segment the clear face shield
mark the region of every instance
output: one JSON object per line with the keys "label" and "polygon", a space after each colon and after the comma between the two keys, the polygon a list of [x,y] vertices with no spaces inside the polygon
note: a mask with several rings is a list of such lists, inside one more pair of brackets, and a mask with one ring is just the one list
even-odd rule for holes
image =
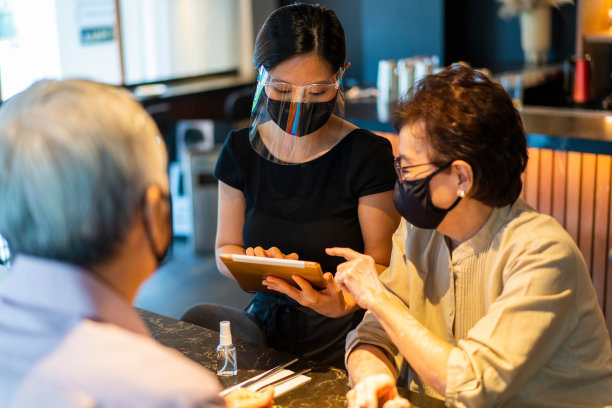
{"label": "clear face shield", "polygon": [[271,162],[283,164],[293,164],[302,163],[317,155],[316,148],[321,145],[320,138],[328,135],[324,133],[340,131],[344,123],[344,101],[342,83],[343,70],[339,69],[327,82],[298,86],[274,79],[263,66],[259,70],[259,75],[251,112],[250,139],[251,145],[257,153]]}

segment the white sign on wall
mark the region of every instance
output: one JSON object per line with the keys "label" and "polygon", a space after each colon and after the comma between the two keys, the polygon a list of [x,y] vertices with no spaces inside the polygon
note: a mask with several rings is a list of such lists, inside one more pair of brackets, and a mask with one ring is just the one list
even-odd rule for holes
{"label": "white sign on wall", "polygon": [[76,5],[77,17],[77,24],[79,31],[80,41],[82,45],[87,45],[107,42],[115,40],[116,14],[114,0],[78,0]]}

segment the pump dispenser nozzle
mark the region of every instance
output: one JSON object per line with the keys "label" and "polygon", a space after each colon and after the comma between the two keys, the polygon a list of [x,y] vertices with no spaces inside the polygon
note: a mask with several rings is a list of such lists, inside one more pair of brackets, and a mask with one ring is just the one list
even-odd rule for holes
{"label": "pump dispenser nozzle", "polygon": [[220,345],[224,345],[224,346],[233,344],[232,343],[232,337],[231,333],[230,322],[228,321],[221,321],[220,324]]}

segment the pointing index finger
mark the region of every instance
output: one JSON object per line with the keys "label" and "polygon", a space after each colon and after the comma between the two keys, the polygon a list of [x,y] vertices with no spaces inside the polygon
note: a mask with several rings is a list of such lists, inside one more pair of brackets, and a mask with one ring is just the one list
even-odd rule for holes
{"label": "pointing index finger", "polygon": [[359,255],[361,255],[359,253],[349,248],[334,247],[332,248],[327,248],[325,252],[329,255],[343,257],[347,260],[351,260],[355,258]]}

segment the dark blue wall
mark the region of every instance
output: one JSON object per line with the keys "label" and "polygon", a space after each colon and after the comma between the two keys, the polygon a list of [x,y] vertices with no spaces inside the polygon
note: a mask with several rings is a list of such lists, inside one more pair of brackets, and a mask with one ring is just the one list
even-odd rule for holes
{"label": "dark blue wall", "polygon": [[486,67],[522,61],[522,52],[520,46],[520,32],[517,18],[507,21],[496,16],[500,4],[492,0],[478,0],[456,1],[448,0],[447,5],[446,27],[447,26],[445,45],[447,52],[448,63],[461,60],[470,62],[474,67]]}
{"label": "dark blue wall", "polygon": [[[505,20],[498,16],[499,2],[491,0],[446,0],[445,9],[446,13],[445,22],[445,49],[446,63],[462,60],[470,62],[473,66],[490,68],[496,71],[522,66],[523,54],[520,43],[520,31],[519,18],[515,17]],[[551,50],[548,56],[549,61],[561,61],[574,53],[576,12],[576,7],[572,5],[552,10],[552,27]]]}
{"label": "dark blue wall", "polygon": [[361,0],[362,8],[362,41],[364,49],[363,74],[362,79],[368,83],[376,83],[378,60],[385,59],[398,59],[421,54],[432,54],[438,56],[444,62],[444,27],[443,0]]}
{"label": "dark blue wall", "polygon": [[[518,16],[505,21],[498,16],[499,2],[492,0],[306,0],[307,3],[324,5],[333,9],[343,25],[347,39],[348,59],[352,64],[347,74],[347,80],[353,79],[361,85],[375,85],[378,59],[396,59],[422,54],[433,54],[439,56],[442,64],[446,65],[456,61],[466,61],[477,67],[488,67],[495,72],[522,67],[523,55],[520,44],[520,30]],[[553,10],[552,29],[552,48],[549,54],[549,61],[560,61],[574,54],[576,6],[571,5]],[[279,5],[292,4],[292,0],[279,0]]]}
{"label": "dark blue wall", "polygon": [[[353,79],[360,84],[373,85],[376,81],[378,59],[397,59],[422,54],[437,54],[443,61],[444,43],[444,0],[310,0],[303,3],[321,4],[334,10],[344,28],[347,44],[347,58],[351,65],[347,73],[347,80]],[[294,3],[292,1],[281,1],[281,5]]]}

